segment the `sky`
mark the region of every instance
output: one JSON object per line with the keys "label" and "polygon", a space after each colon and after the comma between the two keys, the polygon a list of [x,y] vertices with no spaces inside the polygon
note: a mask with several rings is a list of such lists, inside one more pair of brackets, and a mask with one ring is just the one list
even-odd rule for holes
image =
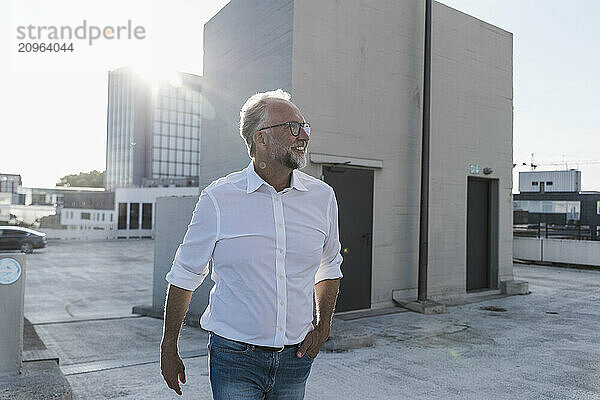
{"label": "sky", "polygon": [[518,187],[517,172],[531,170],[532,152],[534,163],[539,165],[538,170],[550,170],[570,168],[579,168],[582,172],[582,191],[600,191],[600,31],[597,24],[600,19],[600,1],[594,0],[442,0],[443,3],[513,33],[513,82],[514,90],[513,163],[517,164],[514,170],[514,193]]}
{"label": "sky", "polygon": [[[226,4],[229,0],[173,0],[168,2],[152,0],[107,0],[100,2],[76,0],[10,0],[0,4],[0,55],[0,79],[3,128],[0,134],[0,172],[21,174],[24,187],[52,187],[64,175],[85,171],[105,169],[106,135],[107,71],[125,65],[131,65],[156,75],[179,71],[202,74],[203,25]],[[568,2],[560,0],[441,0],[445,4],[513,33],[514,57],[514,172],[529,170],[532,157],[539,170],[578,168],[582,171],[582,190],[600,190],[600,29],[595,27],[600,15],[600,0],[580,0]],[[105,27],[131,24],[144,28],[144,39],[95,40],[92,44],[77,40],[73,52],[19,53],[17,34],[17,27],[31,25],[80,27],[85,19],[87,26]]]}

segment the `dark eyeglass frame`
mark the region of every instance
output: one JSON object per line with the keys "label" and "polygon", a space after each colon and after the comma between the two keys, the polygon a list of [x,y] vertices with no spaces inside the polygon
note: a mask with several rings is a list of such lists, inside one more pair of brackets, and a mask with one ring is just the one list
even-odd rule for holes
{"label": "dark eyeglass frame", "polygon": [[[300,128],[302,128],[307,134],[310,138],[310,127],[311,129],[310,123],[305,122],[301,123],[296,121],[289,121],[283,123],[270,126],[259,129],[256,131],[260,131],[264,130],[281,126],[288,125],[290,132],[292,136],[296,137],[298,136],[300,132]],[[292,128],[292,124],[298,124],[298,128],[296,132],[295,134]]]}

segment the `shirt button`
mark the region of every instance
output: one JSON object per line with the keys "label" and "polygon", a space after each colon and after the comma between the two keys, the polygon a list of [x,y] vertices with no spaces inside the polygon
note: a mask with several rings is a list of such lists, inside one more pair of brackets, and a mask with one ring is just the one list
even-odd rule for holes
{"label": "shirt button", "polygon": [[280,301],[280,305],[284,305],[285,304],[284,301]]}
{"label": "shirt button", "polygon": [[281,327],[279,327],[279,331],[283,331],[283,328]]}
{"label": "shirt button", "polygon": [[283,224],[282,223],[278,223],[279,228],[280,227],[283,227]]}
{"label": "shirt button", "polygon": [[279,275],[279,278],[282,279],[285,277],[283,275]]}
{"label": "shirt button", "polygon": [[283,249],[279,249],[279,251],[282,255],[283,252]]}

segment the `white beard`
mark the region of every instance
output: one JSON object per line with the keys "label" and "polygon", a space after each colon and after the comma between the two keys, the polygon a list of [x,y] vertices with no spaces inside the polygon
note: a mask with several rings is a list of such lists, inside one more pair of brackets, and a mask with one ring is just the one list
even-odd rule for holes
{"label": "white beard", "polygon": [[305,167],[307,163],[307,146],[302,154],[298,154],[289,148],[285,148],[281,146],[279,146],[271,135],[268,135],[269,139],[269,152],[270,158],[276,160],[281,164],[289,168],[294,169],[300,169]]}

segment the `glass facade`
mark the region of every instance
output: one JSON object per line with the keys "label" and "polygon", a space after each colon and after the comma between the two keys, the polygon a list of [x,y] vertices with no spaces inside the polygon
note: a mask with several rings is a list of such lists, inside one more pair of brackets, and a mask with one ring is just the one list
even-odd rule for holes
{"label": "glass facade", "polygon": [[567,220],[580,221],[581,201],[566,201],[558,200],[560,201],[544,200],[517,200],[513,202],[513,210],[527,211],[531,213],[558,214],[563,214],[567,216]]}
{"label": "glass facade", "polygon": [[152,203],[143,203],[142,208],[142,229],[152,229]]}
{"label": "glass facade", "polygon": [[123,68],[109,73],[108,94],[107,129],[107,138],[106,171],[105,175],[106,187],[110,189],[117,187],[127,187],[133,184],[132,168],[133,164],[133,127],[134,89],[133,75],[129,69]]}
{"label": "glass facade", "polygon": [[197,177],[200,151],[200,132],[202,100],[201,94],[200,77],[190,74],[181,73],[181,85],[176,86],[166,81],[154,86],[139,77],[128,67],[109,72],[107,128],[107,144],[105,186],[109,190],[119,187],[141,187],[145,179],[164,179]]}
{"label": "glass facade", "polygon": [[154,104],[152,159],[152,178],[182,178],[198,175],[198,166],[200,150],[201,98],[199,88],[185,85],[178,87],[174,87],[168,84],[159,85]]}
{"label": "glass facade", "polygon": [[139,229],[139,203],[130,203],[129,224],[129,229]]}
{"label": "glass facade", "polygon": [[17,189],[22,183],[20,175],[0,174],[0,192],[4,192],[17,193]]}
{"label": "glass facade", "polygon": [[127,203],[119,203],[118,208],[118,224],[117,229],[126,229],[127,227]]}

